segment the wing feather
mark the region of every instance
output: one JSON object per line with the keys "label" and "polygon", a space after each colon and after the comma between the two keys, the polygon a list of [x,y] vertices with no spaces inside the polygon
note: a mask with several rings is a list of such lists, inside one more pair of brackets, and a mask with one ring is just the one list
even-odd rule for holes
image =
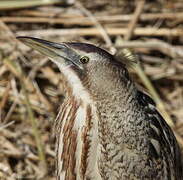
{"label": "wing feather", "polygon": [[[168,166],[171,167],[170,172],[176,177],[178,177],[175,179],[183,179],[183,166],[180,149],[176,139],[173,133],[173,132],[166,122],[157,110],[154,102],[151,97],[144,93],[140,91],[138,91],[137,95],[138,101],[143,107],[145,112],[151,128],[150,135],[151,138],[156,140],[160,144],[159,148],[158,145],[154,144],[152,144],[154,148],[156,151],[156,153],[152,152],[152,156],[157,157],[158,149],[160,148],[163,149],[162,153],[163,153],[166,158],[167,162],[169,162]],[[175,172],[171,171],[175,170]]]}

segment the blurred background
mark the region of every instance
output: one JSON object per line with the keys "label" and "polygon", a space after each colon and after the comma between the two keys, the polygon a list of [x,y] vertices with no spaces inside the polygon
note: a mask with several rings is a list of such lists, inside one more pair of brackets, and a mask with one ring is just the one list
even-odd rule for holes
{"label": "blurred background", "polygon": [[[55,155],[54,148],[55,139],[53,125],[60,106],[64,97],[64,90],[62,84],[62,77],[57,67],[45,57],[34,51],[17,40],[15,36],[31,36],[50,40],[55,42],[72,41],[92,43],[109,51],[113,54],[118,52],[120,56],[133,61],[136,54],[140,62],[129,68],[132,77],[140,87],[150,94],[156,103],[157,107],[173,130],[182,149],[183,147],[183,5],[182,0],[127,0],[51,0],[1,0],[0,3],[0,180],[35,179],[54,180],[55,171],[54,158]],[[130,51],[125,49],[129,47]]]}

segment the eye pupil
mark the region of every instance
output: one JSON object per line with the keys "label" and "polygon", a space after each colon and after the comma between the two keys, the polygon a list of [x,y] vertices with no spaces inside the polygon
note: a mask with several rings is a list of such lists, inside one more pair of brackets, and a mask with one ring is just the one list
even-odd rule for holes
{"label": "eye pupil", "polygon": [[80,58],[80,62],[84,64],[88,63],[89,59],[89,57],[85,56],[84,56]]}

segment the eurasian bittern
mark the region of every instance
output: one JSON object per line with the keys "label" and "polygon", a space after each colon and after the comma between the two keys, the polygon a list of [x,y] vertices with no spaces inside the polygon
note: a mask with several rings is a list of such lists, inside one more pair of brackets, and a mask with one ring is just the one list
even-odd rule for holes
{"label": "eurasian bittern", "polygon": [[59,44],[31,37],[19,37],[19,39],[29,46],[48,56],[53,62],[57,64],[65,79],[65,86],[67,93],[64,103],[61,106],[61,112],[56,124],[57,148],[56,146],[57,176],[57,180],[130,180],[135,179],[142,180],[146,179],[161,180],[182,180],[183,176],[180,150],[172,131],[158,112],[151,98],[136,88],[129,75],[125,65],[117,60],[110,54],[104,50],[90,44],[80,43],[63,43]]}

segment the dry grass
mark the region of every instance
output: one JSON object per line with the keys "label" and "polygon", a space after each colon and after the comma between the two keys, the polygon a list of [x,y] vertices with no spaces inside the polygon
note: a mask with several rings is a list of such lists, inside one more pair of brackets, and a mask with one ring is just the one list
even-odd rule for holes
{"label": "dry grass", "polygon": [[[121,48],[128,47],[132,48],[139,55],[141,62],[141,69],[143,73],[150,81],[158,96],[157,98],[163,102],[164,109],[170,119],[170,123],[179,140],[181,147],[183,147],[183,62],[182,30],[183,22],[183,4],[179,1],[170,1],[165,4],[161,1],[148,1],[143,4],[143,8],[139,11],[135,19],[135,13],[136,5],[130,1],[112,1],[106,0],[93,2],[89,1],[80,1],[80,4],[66,5],[61,4],[35,7],[27,9],[13,9],[13,7],[1,11],[0,24],[0,148],[0,179],[15,180],[19,178],[40,179],[53,180],[55,171],[54,162],[54,146],[55,138],[52,131],[52,126],[60,105],[63,99],[64,91],[62,84],[62,77],[56,66],[39,54],[16,40],[16,35],[29,35],[38,37],[57,42],[68,41],[72,41],[89,42],[103,47],[113,52]],[[139,78],[137,71],[130,69],[132,75],[139,85],[145,87],[143,78]],[[128,28],[131,28],[130,33],[128,33]]]}

